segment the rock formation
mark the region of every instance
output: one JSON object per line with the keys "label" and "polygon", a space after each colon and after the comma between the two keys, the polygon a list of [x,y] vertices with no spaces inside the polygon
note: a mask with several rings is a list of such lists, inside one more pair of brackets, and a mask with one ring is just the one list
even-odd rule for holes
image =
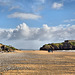
{"label": "rock formation", "polygon": [[4,45],[0,43],[0,52],[3,52],[1,51],[6,52],[13,52],[15,50],[19,50],[11,46]]}
{"label": "rock formation", "polygon": [[50,50],[48,49],[55,50],[75,50],[75,40],[65,40],[64,42],[60,43],[56,43],[46,44],[41,47],[40,50]]}

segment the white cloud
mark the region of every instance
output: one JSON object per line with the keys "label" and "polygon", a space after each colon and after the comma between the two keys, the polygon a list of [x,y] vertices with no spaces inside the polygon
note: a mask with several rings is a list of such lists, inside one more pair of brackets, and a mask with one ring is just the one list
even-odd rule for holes
{"label": "white cloud", "polygon": [[69,20],[64,20],[64,22],[68,22],[69,23],[75,21],[75,19],[71,19]]}
{"label": "white cloud", "polygon": [[[38,48],[44,44],[47,43],[54,42],[58,42],[66,40],[75,40],[75,25],[70,26],[70,24],[66,25],[65,24],[65,29],[63,24],[63,27],[62,25],[53,27],[50,27],[46,24],[44,24],[42,28],[31,28],[27,26],[28,25],[24,23],[22,24],[21,24],[14,29],[0,29],[0,39],[4,41],[6,41],[6,43],[11,42],[11,46],[12,44],[15,45],[18,49],[18,47],[21,48],[25,48],[23,47],[28,48]],[[24,44],[24,45],[21,46],[21,45],[22,44]],[[33,46],[34,44],[35,46],[36,47]],[[21,44],[20,44],[20,41],[21,43]],[[14,42],[16,43],[13,43]],[[34,47],[31,47],[32,46]]]}
{"label": "white cloud", "polygon": [[60,9],[62,6],[63,8],[63,4],[61,3],[54,2],[52,6],[52,8],[56,9]]}
{"label": "white cloud", "polygon": [[68,27],[72,25],[70,24],[60,24],[59,26],[64,27]]}
{"label": "white cloud", "polygon": [[9,8],[9,11],[16,9],[20,9],[20,6],[11,6],[13,7]]}
{"label": "white cloud", "polygon": [[7,6],[11,4],[11,1],[9,0],[0,0],[0,5],[3,6]]}
{"label": "white cloud", "polygon": [[34,19],[35,20],[41,18],[41,16],[29,13],[24,13],[16,12],[7,16],[9,17],[7,18],[14,18],[27,19]]}
{"label": "white cloud", "polygon": [[55,39],[55,41],[60,40],[61,37],[64,41],[64,39],[69,39],[69,38],[73,39],[75,36],[75,32],[74,34],[75,30],[75,25],[70,26],[70,24],[66,25],[65,29],[63,26],[65,25],[61,26],[63,25],[60,26],[50,27],[46,24],[44,24],[42,28],[32,28],[28,27],[24,22],[23,24],[21,24],[14,29],[10,29],[6,30],[7,29],[0,29],[0,38],[3,37],[1,38],[6,38],[11,40],[15,39],[14,40],[18,39],[31,40],[42,40],[40,41],[45,40],[50,40],[50,39],[54,41]]}

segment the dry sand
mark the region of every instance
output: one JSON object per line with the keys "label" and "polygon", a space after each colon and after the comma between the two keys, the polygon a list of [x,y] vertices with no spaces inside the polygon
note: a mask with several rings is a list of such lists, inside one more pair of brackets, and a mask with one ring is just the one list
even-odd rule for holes
{"label": "dry sand", "polygon": [[17,52],[7,53],[0,53],[0,75],[75,75],[75,52],[56,52],[56,51],[52,53],[48,53],[47,51],[15,51]]}

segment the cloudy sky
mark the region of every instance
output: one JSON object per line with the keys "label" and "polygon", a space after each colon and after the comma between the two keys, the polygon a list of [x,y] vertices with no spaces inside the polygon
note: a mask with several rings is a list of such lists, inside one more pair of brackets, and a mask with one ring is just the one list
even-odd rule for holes
{"label": "cloudy sky", "polygon": [[24,49],[39,49],[43,44],[55,42],[63,42],[65,40],[75,40],[75,0],[0,0],[0,42],[4,44],[11,45],[15,47],[21,49],[19,48]]}

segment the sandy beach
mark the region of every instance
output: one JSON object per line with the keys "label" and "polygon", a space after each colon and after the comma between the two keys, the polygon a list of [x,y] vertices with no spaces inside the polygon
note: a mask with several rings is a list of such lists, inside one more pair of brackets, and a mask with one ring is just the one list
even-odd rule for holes
{"label": "sandy beach", "polygon": [[0,75],[75,75],[75,52],[64,52],[54,51],[53,53],[49,53],[46,51],[16,51],[14,52],[4,53],[0,53]]}

